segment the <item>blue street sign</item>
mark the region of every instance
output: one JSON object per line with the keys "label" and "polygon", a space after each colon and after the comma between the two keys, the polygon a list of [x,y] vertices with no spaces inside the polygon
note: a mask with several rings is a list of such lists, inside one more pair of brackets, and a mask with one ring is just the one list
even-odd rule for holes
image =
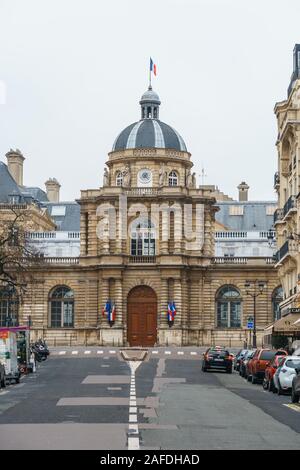
{"label": "blue street sign", "polygon": [[253,329],[254,327],[254,322],[249,322],[248,320],[247,325],[247,329]]}

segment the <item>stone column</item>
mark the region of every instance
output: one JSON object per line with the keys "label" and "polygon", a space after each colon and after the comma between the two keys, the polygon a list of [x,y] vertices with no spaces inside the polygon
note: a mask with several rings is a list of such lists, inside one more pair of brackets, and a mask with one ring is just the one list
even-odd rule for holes
{"label": "stone column", "polygon": [[115,326],[120,327],[122,327],[123,319],[123,305],[122,284],[122,279],[115,279],[115,285],[114,300],[116,307],[116,317]]}
{"label": "stone column", "polygon": [[168,250],[169,232],[169,214],[166,210],[162,210],[162,238],[160,244],[160,255],[164,255],[168,254]]}
{"label": "stone column", "polygon": [[158,328],[165,328],[168,326],[167,321],[167,314],[168,294],[168,279],[161,279],[160,286],[160,316],[158,319]]}
{"label": "stone column", "polygon": [[181,207],[176,207],[176,209],[174,212],[174,254],[181,254],[182,252],[182,232],[183,234],[182,225],[183,221],[182,216],[182,211]]}
{"label": "stone column", "polygon": [[99,287],[100,293],[99,298],[100,318],[101,318],[100,322],[100,326],[103,327],[108,326],[107,319],[106,317],[102,315],[102,311],[104,307],[106,302],[109,298],[109,279],[101,279],[99,283]]}
{"label": "stone column", "polygon": [[180,327],[181,326],[182,318],[182,290],[181,279],[175,279],[174,282],[174,300],[176,307],[176,313],[174,326]]}

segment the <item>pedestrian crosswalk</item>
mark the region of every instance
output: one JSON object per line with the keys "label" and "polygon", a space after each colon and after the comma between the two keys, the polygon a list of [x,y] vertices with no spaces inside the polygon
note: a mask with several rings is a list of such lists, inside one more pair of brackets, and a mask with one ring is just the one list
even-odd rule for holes
{"label": "pedestrian crosswalk", "polygon": [[[55,356],[55,355],[68,357],[81,356],[85,357],[90,356],[94,357],[96,356],[105,358],[111,356],[117,357],[123,348],[110,349],[108,348],[101,349],[97,349],[97,347],[91,347],[87,349],[81,347],[74,349],[70,347],[68,349],[67,347],[64,349],[54,348],[52,351],[50,348],[51,356]],[[185,358],[196,358],[201,356],[202,352],[200,348],[197,350],[174,348],[165,348],[153,349],[149,348],[148,352],[150,356],[156,356],[174,358],[178,357]]]}

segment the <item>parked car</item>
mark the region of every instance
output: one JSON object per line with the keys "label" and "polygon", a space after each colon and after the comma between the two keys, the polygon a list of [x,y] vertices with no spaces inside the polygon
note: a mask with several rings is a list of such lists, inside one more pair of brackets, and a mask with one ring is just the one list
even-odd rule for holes
{"label": "parked car", "polygon": [[6,387],[6,374],[4,365],[0,360],[0,388],[2,388]]}
{"label": "parked car", "polygon": [[271,362],[267,363],[265,371],[265,375],[263,381],[263,387],[265,390],[269,390],[270,392],[274,390],[274,386],[273,377],[277,370],[279,366],[280,367],[286,356],[276,355]]}
{"label": "parked car", "polygon": [[292,403],[299,403],[300,395],[300,367],[295,368],[296,374],[293,378],[292,383],[291,399]]}
{"label": "parked car", "polygon": [[286,356],[287,352],[283,350],[272,350],[268,349],[258,348],[255,353],[252,359],[248,362],[247,367],[247,380],[252,382],[253,385],[259,381],[263,381],[267,364],[277,355],[281,355]]}
{"label": "parked car", "polygon": [[291,393],[292,389],[292,383],[293,379],[296,375],[296,369],[300,368],[300,356],[286,356],[283,361],[281,365],[277,370],[273,377],[274,386],[279,396],[280,395],[286,392]]}
{"label": "parked car", "polygon": [[239,371],[240,367],[240,362],[243,357],[244,357],[248,350],[246,349],[241,349],[236,355],[233,362],[233,366],[234,370]]}
{"label": "parked car", "polygon": [[218,347],[211,347],[205,352],[203,356],[202,367],[202,371],[205,372],[210,369],[226,370],[227,373],[232,373],[232,357],[227,349],[222,349]]}
{"label": "parked car", "polygon": [[255,350],[247,350],[247,351],[244,357],[241,358],[240,363],[240,368],[239,372],[240,376],[247,378],[246,374],[247,370],[247,364],[251,359],[253,356],[255,352]]}

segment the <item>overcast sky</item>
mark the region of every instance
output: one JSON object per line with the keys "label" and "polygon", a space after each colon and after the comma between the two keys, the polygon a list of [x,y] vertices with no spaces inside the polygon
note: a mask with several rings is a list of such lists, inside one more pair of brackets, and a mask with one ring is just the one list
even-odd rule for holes
{"label": "overcast sky", "polygon": [[5,153],[11,148],[20,148],[25,156],[24,184],[43,187],[47,177],[56,177],[62,185],[61,198],[68,201],[79,197],[81,189],[101,187],[104,165],[115,138],[122,129],[140,118],[139,99],[148,86],[149,55],[156,62],[159,73],[152,83],[161,100],[160,119],[177,129],[185,141],[199,175],[203,165],[206,175],[205,184],[214,184],[231,196],[237,196],[237,185],[244,179],[250,186],[250,199],[274,199],[273,178],[277,163],[275,143],[277,131],[273,110],[275,102],[285,99],[292,68],[292,52],[295,43],[300,42],[300,0],[108,0],[0,0],[0,79],[6,88],[6,103],[0,105],[0,159],[6,162]]}

